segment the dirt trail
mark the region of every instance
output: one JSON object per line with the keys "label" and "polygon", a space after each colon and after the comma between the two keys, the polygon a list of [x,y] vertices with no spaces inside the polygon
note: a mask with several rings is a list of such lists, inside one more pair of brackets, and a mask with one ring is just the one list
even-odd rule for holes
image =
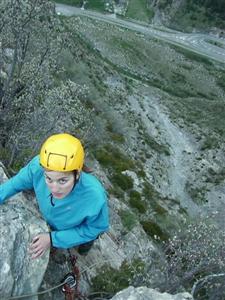
{"label": "dirt trail", "polygon": [[[164,145],[169,149],[170,155],[160,159],[160,167],[164,176],[160,177],[160,189],[162,193],[170,197],[170,198],[179,200],[181,207],[185,208],[191,216],[199,212],[199,208],[193,201],[187,192],[186,185],[191,174],[191,168],[193,164],[193,158],[195,157],[197,150],[194,141],[192,141],[190,136],[170,120],[164,108],[160,106],[158,96],[150,95],[141,98],[141,103],[139,97],[129,96],[129,102],[133,113],[140,117],[147,130],[148,134],[158,140],[159,144]],[[148,174],[153,174],[152,166],[149,166]]]}

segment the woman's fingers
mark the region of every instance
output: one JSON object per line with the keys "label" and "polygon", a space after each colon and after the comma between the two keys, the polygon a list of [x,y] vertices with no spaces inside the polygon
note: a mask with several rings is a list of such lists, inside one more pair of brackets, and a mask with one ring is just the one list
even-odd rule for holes
{"label": "woman's fingers", "polygon": [[32,258],[36,258],[43,255],[46,250],[50,247],[50,237],[48,233],[43,233],[45,234],[39,234],[38,236],[34,237],[32,241],[30,246],[29,253],[30,253]]}
{"label": "woman's fingers", "polygon": [[38,251],[32,253],[31,258],[34,259],[39,257],[43,255],[44,251],[43,249],[39,249]]}
{"label": "woman's fingers", "polygon": [[34,255],[40,251],[43,251],[41,244],[38,237],[35,237],[32,241],[31,245],[30,246],[29,252],[33,255]]}

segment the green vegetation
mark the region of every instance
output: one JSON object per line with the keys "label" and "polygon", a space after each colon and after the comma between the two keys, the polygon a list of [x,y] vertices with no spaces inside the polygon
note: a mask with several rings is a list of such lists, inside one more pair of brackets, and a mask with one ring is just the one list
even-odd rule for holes
{"label": "green vegetation", "polygon": [[122,223],[125,229],[128,229],[126,230],[131,231],[134,226],[136,225],[137,221],[137,220],[134,214],[130,212],[125,210],[121,210],[120,212],[119,210],[119,215],[121,218]]}
{"label": "green vegetation", "polygon": [[[85,4],[85,9],[96,10],[102,12],[106,11],[105,10],[105,1],[103,0],[87,0]],[[70,5],[78,7],[81,7],[83,5],[83,1],[81,0],[55,0],[54,2],[63,4]]]}
{"label": "green vegetation", "polygon": [[135,260],[130,264],[124,261],[119,270],[115,269],[112,268],[107,265],[103,266],[96,277],[92,279],[92,291],[95,292],[99,292],[99,294],[103,293],[107,295],[114,295],[115,293],[124,289],[131,285],[134,280],[136,276],[143,274],[144,268],[144,263],[140,260]]}
{"label": "green vegetation", "polygon": [[206,189],[202,187],[200,187],[194,188],[190,186],[189,188],[187,185],[187,190],[194,202],[198,204],[198,205],[202,205],[206,203],[205,197]]}
{"label": "green vegetation", "polygon": [[222,183],[225,179],[225,169],[222,165],[221,167],[222,168],[216,171],[214,169],[210,168],[209,168],[207,173],[207,177],[206,181],[209,182],[214,183],[212,184],[218,185]]}
{"label": "green vegetation", "polygon": [[220,142],[217,137],[213,136],[210,136],[206,138],[203,143],[201,147],[201,150],[204,151],[210,149],[217,148]]}
{"label": "green vegetation", "polygon": [[[191,290],[194,284],[200,279],[207,278],[204,276],[223,272],[225,264],[225,259],[223,253],[225,238],[224,230],[219,228],[215,219],[218,216],[204,216],[204,218],[198,218],[198,220],[192,220],[186,221],[177,233],[166,244],[166,255],[169,268],[164,270],[167,276],[167,280],[165,283],[164,289],[169,291],[180,289]],[[213,285],[208,282],[198,285],[194,291],[194,299],[198,300],[205,299],[203,300],[224,299],[224,276],[223,279],[223,283],[215,281]],[[204,290],[205,294],[201,294]],[[176,288],[174,285],[175,282]]]}
{"label": "green vegetation", "polygon": [[125,142],[125,140],[124,136],[120,133],[115,131],[115,129],[113,125],[113,124],[108,121],[108,123],[106,127],[106,128],[109,133],[111,138],[114,142],[123,143]]}
{"label": "green vegetation", "polygon": [[154,185],[149,184],[151,183],[145,182],[144,183],[142,195],[143,193],[143,195],[149,202],[158,197],[159,197],[159,194],[153,186]]}
{"label": "green vegetation", "polygon": [[187,9],[190,10],[194,8],[198,5],[199,6],[203,6],[207,9],[207,13],[209,17],[212,17],[212,14],[216,14],[222,18],[224,17],[225,11],[224,1],[222,0],[204,0],[198,1],[198,3],[195,2],[197,1],[192,0],[188,0],[190,1],[187,1]]}
{"label": "green vegetation", "polygon": [[141,194],[138,192],[134,190],[132,190],[131,192],[130,190],[129,197],[129,202],[131,207],[137,209],[139,213],[143,214],[146,213],[147,209],[147,205],[141,198]]}
{"label": "green vegetation", "polygon": [[75,6],[81,7],[83,2],[82,0],[54,0],[54,2],[62,4],[70,5]]}
{"label": "green vegetation", "polygon": [[158,0],[158,5],[159,9],[163,9],[167,7],[166,6],[171,4],[172,2],[172,0]]}
{"label": "green vegetation", "polygon": [[[104,58],[105,63],[116,72],[127,78],[132,78],[151,87],[157,87],[160,95],[164,90],[168,95],[162,95],[162,103],[169,108],[171,120],[184,119],[186,125],[191,124],[195,124],[201,128],[210,128],[209,135],[211,130],[215,130],[224,134],[225,123],[225,119],[223,118],[224,110],[223,98],[215,87],[215,83],[214,78],[216,77],[218,85],[224,90],[224,74],[222,69],[217,70],[214,63],[208,58],[177,46],[168,45],[153,39],[147,39],[140,35],[136,35],[134,39],[130,32],[126,30],[126,39],[124,40],[124,30],[116,31],[112,28],[110,35],[109,42],[102,41],[103,50],[101,54]],[[152,137],[147,133],[142,135],[144,142],[148,145],[155,151],[170,155],[169,147],[160,144]],[[219,117],[215,119],[214,115],[216,110],[219,114]],[[101,33],[94,32],[98,40]],[[176,57],[176,62],[171,60],[171,56]],[[121,50],[123,54],[122,60],[120,57]],[[115,54],[110,56],[111,51]]]}
{"label": "green vegetation", "polygon": [[146,144],[150,146],[150,148],[154,150],[159,153],[162,153],[168,156],[170,155],[169,147],[166,146],[158,143],[153,137],[148,134],[144,134],[143,139],[143,140]]}
{"label": "green vegetation", "polygon": [[207,40],[204,40],[207,42],[211,44],[221,48],[225,48],[225,45],[223,43],[213,40],[209,40],[211,39]]}
{"label": "green vegetation", "polygon": [[101,147],[101,149],[94,150],[94,154],[98,161],[105,167],[112,169],[116,172],[121,172],[127,170],[133,170],[135,166],[132,160],[130,159],[124,154],[121,151],[118,147],[113,147],[112,145],[108,144]]}
{"label": "green vegetation", "polygon": [[214,26],[218,27],[223,28],[225,24],[224,19],[225,8],[223,0],[216,0],[218,1],[208,0],[199,1],[191,0],[187,0],[181,7],[177,12],[173,19],[173,26],[180,28],[184,28],[186,30],[192,31],[193,28],[199,28],[203,30]]}
{"label": "green vegetation", "polygon": [[103,0],[88,0],[86,5],[85,7],[86,9],[95,10],[102,12],[105,10],[105,6],[104,2],[106,1]]}
{"label": "green vegetation", "polygon": [[115,174],[111,176],[110,175],[112,183],[115,185],[119,186],[123,191],[127,191],[133,188],[133,181],[131,177],[127,175],[123,174]]}
{"label": "green vegetation", "polygon": [[138,1],[134,0],[130,0],[128,6],[126,13],[126,17],[133,19],[136,19],[145,22],[150,22],[154,15],[154,13],[147,5],[147,1],[145,0],[140,0]]}
{"label": "green vegetation", "polygon": [[194,61],[208,65],[212,66],[213,64],[213,62],[208,58],[200,54],[194,52],[188,49],[174,45],[171,45],[171,48],[174,48],[176,52],[180,53],[188,60],[192,62]]}
{"label": "green vegetation", "polygon": [[110,196],[111,195],[112,195],[121,200],[121,201],[124,200],[124,191],[120,189],[116,186],[114,187],[112,187],[107,190]]}
{"label": "green vegetation", "polygon": [[[120,129],[116,119],[116,113],[121,114],[120,105],[128,103],[128,96],[137,96],[137,102],[144,111],[142,97],[147,97],[152,104],[165,106],[172,120],[182,120],[181,124],[189,126],[195,125],[201,138],[202,151],[219,148],[225,135],[225,107],[224,103],[225,83],[225,71],[207,58],[182,48],[170,45],[138,33],[83,17],[62,20],[59,18],[49,23],[38,22],[35,28],[39,28],[37,41],[32,40],[32,50],[25,58],[26,66],[17,65],[15,71],[22,70],[20,76],[15,72],[9,86],[16,89],[5,90],[7,83],[2,77],[1,82],[4,86],[1,91],[4,97],[12,93],[11,97],[4,99],[6,105],[1,106],[1,114],[7,122],[1,124],[1,146],[0,151],[1,159],[10,162],[14,149],[16,160],[10,165],[14,170],[18,170],[37,148],[37,140],[41,140],[52,130],[71,131],[85,138],[90,146],[90,151],[100,163],[113,185],[109,192],[117,196],[120,201],[125,201],[133,209],[118,211],[126,235],[139,221],[148,235],[161,241],[167,240],[174,228],[178,228],[179,218],[186,212],[179,207],[179,202],[162,196],[147,180],[149,174],[145,174],[144,165],[153,153],[157,163],[151,171],[154,179],[162,173],[155,168],[162,158],[171,155],[170,148],[160,137],[161,132],[157,128],[152,136],[140,116],[135,110],[130,111],[127,104],[127,112],[122,111],[122,117],[127,121],[125,129],[129,130],[127,124],[132,124],[135,118],[135,127],[131,130],[134,145],[129,145],[129,152],[125,153],[127,139],[124,128]],[[113,269],[105,270],[106,275],[97,278],[93,285],[95,290],[104,290],[111,293],[126,287],[134,278],[126,264],[118,272]],[[127,13],[128,17],[149,21],[152,11],[147,11],[145,1],[136,1],[136,7],[130,5],[135,1],[131,1]],[[26,20],[32,19],[30,24],[39,20],[32,17],[32,13],[26,14],[23,8],[17,18],[12,14],[9,19],[3,8],[1,12],[2,30],[14,21],[25,27],[26,23],[19,23],[22,17]],[[209,168],[204,174],[205,181],[212,184],[220,184],[225,179],[225,170],[221,167],[220,171]],[[26,41],[34,38],[36,35],[28,25],[21,36],[21,46],[18,50],[18,62],[23,62],[21,54],[26,47]],[[143,188],[141,192],[134,190],[134,183],[131,177],[121,172],[132,169],[141,179],[139,189]],[[7,28],[9,35],[1,31],[1,39],[6,38],[5,44],[15,44],[14,40],[6,40],[18,31]],[[89,8],[100,10],[104,9],[103,1],[88,1]],[[205,190],[190,188],[190,193],[199,200]],[[117,78],[121,85],[111,88],[107,78]],[[53,8],[51,18],[44,5],[41,12],[46,12],[46,21],[56,17]],[[178,207],[176,216],[170,216],[174,202]],[[82,1],[68,1],[63,2],[80,6]],[[171,1],[160,0],[161,8]],[[82,88],[84,83],[89,91],[87,96]],[[93,124],[88,110],[93,110]],[[33,70],[41,70],[42,74],[36,74]],[[53,32],[52,27],[58,31],[52,36]],[[34,59],[29,66],[30,56]],[[49,54],[42,50],[49,49]],[[142,186],[143,179],[147,181]],[[48,66],[55,67],[48,70]],[[181,262],[185,261],[185,256]]]}
{"label": "green vegetation", "polygon": [[225,93],[225,71],[221,71],[218,77],[217,82],[218,86],[220,86],[223,90]]}
{"label": "green vegetation", "polygon": [[168,240],[169,236],[166,232],[162,230],[158,224],[155,221],[149,220],[145,221],[141,221],[141,224],[145,232],[152,238],[156,240],[159,239],[160,241],[164,241]]}

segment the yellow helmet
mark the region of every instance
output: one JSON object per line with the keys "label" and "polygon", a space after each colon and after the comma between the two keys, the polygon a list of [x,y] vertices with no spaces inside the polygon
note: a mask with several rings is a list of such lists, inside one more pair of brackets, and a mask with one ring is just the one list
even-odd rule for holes
{"label": "yellow helmet", "polygon": [[84,160],[84,150],[80,140],[69,134],[64,133],[62,134],[56,134],[49,137],[44,143],[41,148],[40,155],[40,164],[45,168],[54,171],[59,171],[63,172],[77,170],[81,170],[83,166]]}

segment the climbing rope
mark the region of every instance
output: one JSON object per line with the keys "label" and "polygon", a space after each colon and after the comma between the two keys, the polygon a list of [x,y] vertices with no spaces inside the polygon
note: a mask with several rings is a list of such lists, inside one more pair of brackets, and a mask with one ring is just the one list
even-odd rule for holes
{"label": "climbing rope", "polygon": [[63,286],[65,284],[63,283],[65,282],[61,283],[50,288],[43,291],[42,291],[35,293],[31,294],[27,294],[18,296],[12,296],[12,297],[5,299],[7,300],[18,299],[27,298],[29,297],[41,295],[52,291],[58,288]]}
{"label": "climbing rope", "polygon": [[[50,288],[39,292],[28,294],[26,294],[18,296],[12,296],[4,300],[13,300],[26,298],[31,297],[42,295],[64,286],[64,285],[68,283],[64,281]],[[95,267],[99,263],[95,263],[88,267],[87,267],[80,272],[79,271],[79,276],[89,270],[90,270]],[[103,263],[108,263],[113,261],[117,261],[116,259],[112,260],[113,259],[109,259],[107,260],[103,260]],[[85,296],[82,296],[81,294],[77,297],[83,297],[85,300]]]}

